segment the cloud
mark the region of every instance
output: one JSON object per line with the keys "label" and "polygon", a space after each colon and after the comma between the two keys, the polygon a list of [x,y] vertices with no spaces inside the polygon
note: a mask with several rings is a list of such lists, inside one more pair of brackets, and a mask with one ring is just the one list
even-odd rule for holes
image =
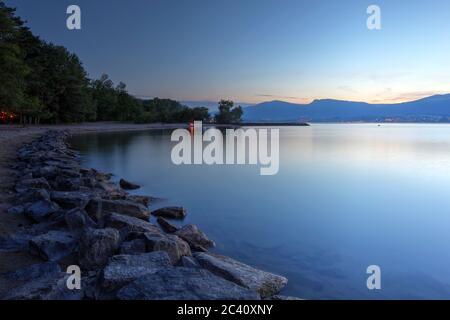
{"label": "cloud", "polygon": [[386,88],[390,90],[389,91],[377,94],[376,96],[381,98],[369,101],[372,103],[397,103],[413,101],[438,94],[445,94],[445,92],[431,91],[418,91],[401,93],[394,95],[386,95],[386,93],[391,93],[392,91],[390,88]]}
{"label": "cloud", "polygon": [[256,94],[255,96],[259,97],[270,98],[282,99],[295,100],[303,100],[304,98],[293,96],[273,95],[275,94]]}

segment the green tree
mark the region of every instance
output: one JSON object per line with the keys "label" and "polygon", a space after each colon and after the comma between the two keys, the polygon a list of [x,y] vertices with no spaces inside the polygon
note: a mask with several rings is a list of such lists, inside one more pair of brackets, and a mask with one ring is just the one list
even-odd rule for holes
{"label": "green tree", "polygon": [[0,0],[0,110],[21,113],[22,104],[25,98],[25,78],[29,71],[23,60],[23,54],[18,41],[19,36],[22,30],[23,22],[18,18],[14,16],[15,9],[9,8]]}
{"label": "green tree", "polygon": [[234,102],[230,100],[221,100],[219,103],[219,112],[215,117],[216,122],[222,124],[230,124],[239,123],[243,120],[241,120],[243,113],[242,106],[234,107]]}
{"label": "green tree", "polygon": [[99,79],[92,81],[91,85],[93,94],[93,98],[96,104],[97,108],[97,120],[105,121],[106,120],[113,120],[115,116],[118,103],[118,97],[115,90],[113,81],[109,77],[108,75],[104,74]]}

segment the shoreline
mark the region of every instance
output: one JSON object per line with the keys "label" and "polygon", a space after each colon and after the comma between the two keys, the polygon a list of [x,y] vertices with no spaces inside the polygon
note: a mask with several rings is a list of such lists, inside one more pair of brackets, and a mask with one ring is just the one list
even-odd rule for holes
{"label": "shoreline", "polygon": [[[0,125],[0,143],[2,147],[0,150],[0,239],[11,236],[23,225],[29,225],[29,221],[24,216],[8,214],[7,210],[13,205],[14,195],[13,188],[17,178],[13,170],[9,166],[17,159],[17,152],[20,147],[43,134],[49,130],[56,130],[61,131],[68,130],[72,135],[99,132],[119,132],[153,130],[168,129],[186,127],[184,124],[134,124],[110,122],[97,122],[95,123],[87,123],[68,125],[32,125],[23,127],[19,125]],[[16,283],[4,279],[1,275],[39,262],[39,259],[25,252],[5,252],[0,249],[0,296]]]}
{"label": "shoreline", "polygon": [[[0,291],[0,297],[7,299],[124,299],[129,300],[166,298],[180,283],[187,289],[171,295],[171,299],[278,299],[293,298],[277,295],[287,283],[286,278],[254,268],[227,257],[209,253],[207,248],[216,245],[194,225],[186,225],[178,229],[165,219],[180,219],[186,214],[183,208],[165,208],[150,212],[147,206],[152,197],[138,197],[130,195],[124,189],[128,182],[121,183],[121,188],[110,181],[110,175],[99,172],[92,168],[82,168],[76,153],[67,142],[68,135],[97,132],[127,131],[178,128],[187,126],[178,124],[131,125],[103,123],[97,124],[66,126],[43,126],[31,128],[11,128],[7,134],[0,128],[0,142],[9,146],[1,155],[1,172],[9,171],[7,183],[2,183],[2,205],[0,219]],[[85,288],[78,292],[68,291],[65,285],[64,267],[75,264],[81,266],[85,275],[81,280]],[[204,285],[200,293],[191,287],[194,282]],[[151,223],[150,216],[157,218],[158,225]],[[35,274],[31,279],[23,275],[28,272]],[[152,289],[136,291],[144,285]],[[14,169],[8,168],[15,157]],[[53,278],[48,276],[48,268],[52,270]],[[15,185],[16,192],[11,191]]]}
{"label": "shoreline", "polygon": [[0,236],[5,235],[9,228],[5,227],[5,214],[4,216],[5,207],[13,194],[10,191],[14,182],[13,170],[9,167],[11,162],[15,160],[17,155],[17,151],[23,144],[31,142],[35,138],[49,130],[67,131],[73,135],[90,133],[111,132],[123,132],[168,129],[187,128],[187,124],[132,124],[108,122],[98,122],[96,123],[89,123],[69,125],[33,125],[24,127],[17,125],[0,125],[0,144],[2,147],[0,150],[0,175],[1,179],[0,190]]}

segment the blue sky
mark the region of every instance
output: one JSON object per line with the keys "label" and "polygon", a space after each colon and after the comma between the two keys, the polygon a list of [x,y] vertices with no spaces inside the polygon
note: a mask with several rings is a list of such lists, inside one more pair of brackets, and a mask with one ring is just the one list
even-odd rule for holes
{"label": "blue sky", "polygon": [[[108,73],[115,82],[124,81],[131,93],[140,96],[168,97],[181,100],[216,100],[224,98],[253,103],[270,100],[282,100],[294,102],[307,102],[314,99],[329,98],[375,102],[397,102],[411,100],[438,93],[450,93],[450,1],[446,0],[242,0],[133,0],[129,1],[109,0],[5,0],[8,5],[17,7],[19,15],[26,19],[31,29],[45,40],[65,46],[80,56],[91,77],[97,77],[103,73]],[[70,31],[66,28],[66,7],[71,4],[80,5],[82,13],[82,30]],[[381,7],[382,30],[371,31],[366,28],[366,9],[371,3]]]}

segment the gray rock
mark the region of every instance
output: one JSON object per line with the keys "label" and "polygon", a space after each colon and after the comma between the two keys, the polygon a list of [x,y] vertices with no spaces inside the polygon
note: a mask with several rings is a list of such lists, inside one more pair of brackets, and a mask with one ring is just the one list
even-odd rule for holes
{"label": "gray rock", "polygon": [[15,251],[28,250],[28,248],[29,240],[34,236],[32,236],[25,234],[20,233],[18,234],[14,234],[4,237],[0,237],[0,251],[6,252],[11,251],[9,252]]}
{"label": "gray rock", "polygon": [[88,204],[86,208],[87,212],[91,215],[94,215],[97,219],[101,220],[106,214],[113,213],[117,213],[141,219],[148,220],[150,216],[150,211],[144,206],[138,203],[126,200],[116,200],[96,199],[92,199]]}
{"label": "gray rock", "polygon": [[65,213],[65,221],[70,231],[78,237],[82,233],[85,228],[96,228],[96,223],[89,217],[85,211],[79,208],[75,208],[70,210]]}
{"label": "gray rock", "polygon": [[152,215],[159,217],[163,217],[171,219],[183,219],[186,215],[186,211],[184,208],[180,207],[164,207],[166,208],[161,208],[156,210],[152,212]]}
{"label": "gray rock", "polygon": [[58,278],[52,277],[39,277],[41,278],[36,278],[31,281],[26,282],[25,284],[15,288],[9,291],[5,296],[1,297],[4,300],[45,300],[45,299],[49,292],[51,292],[58,281]]}
{"label": "gray rock", "polygon": [[44,166],[39,169],[39,174],[43,177],[47,179],[54,179],[57,175],[59,171],[59,169],[55,166]]}
{"label": "gray rock", "polygon": [[158,223],[165,232],[170,233],[174,233],[179,230],[178,229],[177,227],[173,225],[169,222],[163,218],[162,217],[158,217],[157,220]]}
{"label": "gray rock", "polygon": [[121,289],[116,296],[121,300],[257,300],[260,298],[258,294],[224,279],[216,276],[206,270],[200,269],[179,267],[177,268],[162,269],[154,273],[146,275],[137,279]]}
{"label": "gray rock", "polygon": [[19,198],[21,203],[28,203],[35,202],[41,200],[43,200],[50,201],[50,197],[49,192],[45,189],[30,189],[25,192],[18,195]]}
{"label": "gray rock", "polygon": [[135,184],[123,179],[120,179],[119,184],[122,189],[128,190],[132,190],[139,189],[140,187],[139,185]]}
{"label": "gray rock", "polygon": [[171,267],[171,262],[166,252],[160,251],[153,252],[137,255],[117,255],[112,257],[104,269],[102,279],[102,287],[108,291],[111,291],[117,289],[142,276],[153,273],[163,268]]}
{"label": "gray rock", "polygon": [[25,211],[26,216],[36,222],[41,222],[46,220],[53,214],[59,211],[60,207],[55,203],[47,200],[40,200],[28,206]]}
{"label": "gray rock", "polygon": [[126,200],[131,200],[129,201],[137,202],[147,207],[154,198],[148,196],[136,195],[128,195],[126,198]]}
{"label": "gray rock", "polygon": [[188,268],[201,268],[201,267],[198,262],[197,262],[195,258],[187,256],[182,256],[181,259],[180,264],[181,262],[181,266]]}
{"label": "gray rock", "polygon": [[69,178],[81,178],[80,170],[77,165],[72,167],[71,167],[68,169],[64,169],[60,170],[60,175]]}
{"label": "gray rock", "polygon": [[133,217],[114,213],[112,213],[105,218],[105,224],[106,226],[118,229],[126,228],[128,232],[141,232],[160,233],[160,230],[154,225],[144,220]]}
{"label": "gray rock", "polygon": [[194,256],[202,267],[209,270],[215,274],[235,283],[248,288],[259,293],[263,297],[269,297],[278,293],[287,283],[287,278],[267,272],[256,269],[243,263],[237,261],[229,257],[204,253],[195,253]]}
{"label": "gray rock", "polygon": [[17,281],[29,281],[33,280],[37,278],[48,277],[52,277],[59,276],[61,272],[61,269],[57,263],[53,262],[44,262],[46,263],[35,264],[22,268],[10,273],[6,274],[5,278]]}
{"label": "gray rock", "polygon": [[88,202],[92,194],[85,192],[73,191],[69,192],[59,191],[53,191],[51,194],[51,200],[55,202],[63,208],[68,209],[79,208],[84,209]]}
{"label": "gray rock", "polygon": [[147,251],[163,251],[167,252],[173,264],[177,264],[182,256],[192,256],[191,251],[189,245],[183,240],[176,235],[164,234],[145,233],[145,238],[147,246]]}
{"label": "gray rock", "polygon": [[133,239],[135,240],[127,241],[123,242],[120,247],[120,253],[123,254],[141,254],[146,252],[146,241],[143,239]]}
{"label": "gray rock", "polygon": [[79,260],[82,267],[89,269],[103,266],[108,262],[109,257],[113,256],[118,247],[120,235],[116,229],[107,228],[105,229],[87,229],[80,239],[80,248],[79,252],[80,256]]}
{"label": "gray rock", "polygon": [[85,297],[85,292],[88,288],[84,277],[81,280],[81,289],[68,289],[67,282],[70,275],[65,274],[65,275],[58,279],[49,292],[44,296],[43,300],[60,300],[64,301],[73,300],[81,300]]}
{"label": "gray rock", "polygon": [[16,205],[18,206],[14,206],[8,209],[7,212],[10,214],[16,214],[14,215],[23,214],[25,211],[25,207],[22,205]]}
{"label": "gray rock", "polygon": [[75,178],[63,176],[58,176],[55,180],[55,189],[56,189],[60,191],[77,191],[81,188],[80,187],[82,184],[81,178]]}
{"label": "gray rock", "polygon": [[61,272],[59,275],[39,277],[27,282],[23,285],[16,288],[7,293],[8,294],[1,299],[10,300],[80,300],[83,298],[84,294],[83,290],[69,290],[66,283],[69,276]]}
{"label": "gray rock", "polygon": [[25,179],[21,180],[17,183],[15,188],[17,192],[22,193],[20,192],[25,192],[32,188],[37,189],[43,189],[50,190],[50,186],[47,181],[46,179],[41,177],[42,178],[29,179]]}
{"label": "gray rock", "polygon": [[30,240],[29,245],[31,253],[37,255],[43,259],[47,261],[57,261],[69,255],[73,252],[76,247],[76,242],[74,238],[69,233],[61,231],[49,231],[49,232],[35,237]]}
{"label": "gray rock", "polygon": [[305,300],[303,299],[298,297],[290,296],[279,295],[275,295],[267,299],[270,300]]}
{"label": "gray rock", "polygon": [[[174,233],[184,240],[190,244],[191,248],[195,249],[196,248],[205,248],[214,247],[215,245],[214,241],[212,241],[195,225],[190,224],[184,226]],[[203,250],[195,250],[198,251],[205,251]]]}

